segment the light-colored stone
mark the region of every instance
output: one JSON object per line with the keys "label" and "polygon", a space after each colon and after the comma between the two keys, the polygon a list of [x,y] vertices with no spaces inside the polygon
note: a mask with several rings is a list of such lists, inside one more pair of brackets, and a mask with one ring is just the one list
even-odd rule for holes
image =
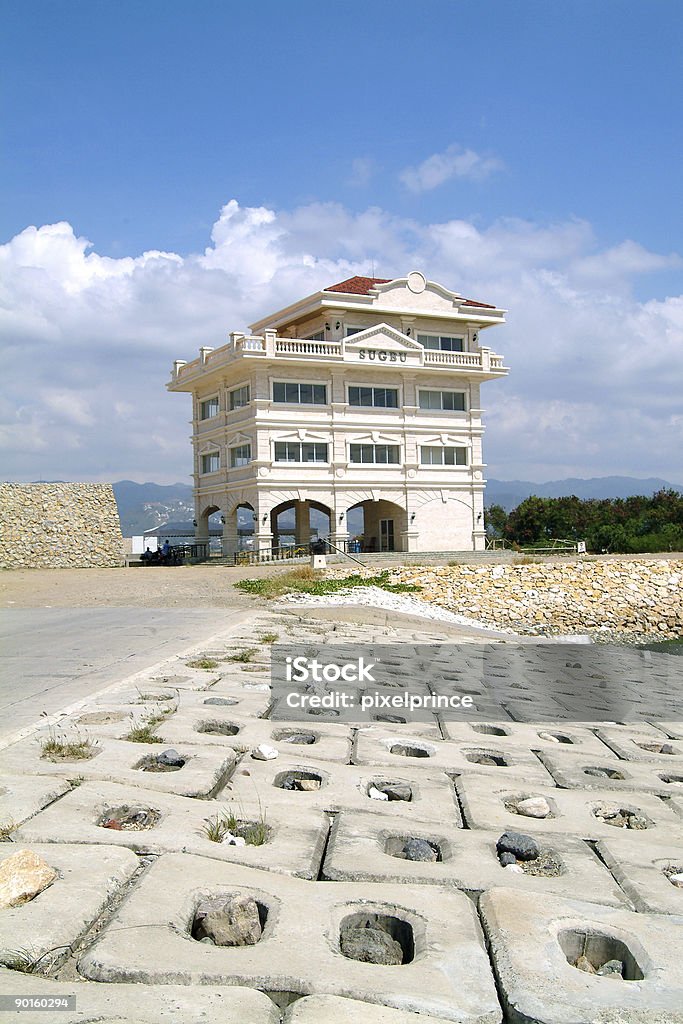
{"label": "light-colored stone", "polygon": [[17,851],[0,864],[0,909],[16,907],[29,902],[54,882],[58,873],[41,857],[30,850],[25,849]]}
{"label": "light-colored stone", "polygon": [[545,798],[541,797],[533,797],[524,800],[518,801],[516,805],[518,813],[528,817],[537,818],[546,818],[551,812],[550,806]]}

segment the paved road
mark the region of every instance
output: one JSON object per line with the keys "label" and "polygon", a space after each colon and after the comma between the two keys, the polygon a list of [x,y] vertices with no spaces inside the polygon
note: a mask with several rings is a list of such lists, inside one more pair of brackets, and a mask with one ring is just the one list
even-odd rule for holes
{"label": "paved road", "polygon": [[199,643],[249,617],[249,612],[215,608],[191,609],[162,609],[109,607],[98,609],[68,608],[4,610],[0,616],[0,740],[33,724],[44,710],[51,715],[69,705],[101,690],[115,682]]}

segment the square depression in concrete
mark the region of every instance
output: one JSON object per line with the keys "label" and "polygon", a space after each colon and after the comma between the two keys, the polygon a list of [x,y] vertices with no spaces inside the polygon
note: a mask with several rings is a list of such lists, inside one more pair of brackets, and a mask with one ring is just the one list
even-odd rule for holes
{"label": "square depression in concrete", "polygon": [[7,964],[14,960],[18,951],[25,951],[33,961],[41,957],[41,967],[48,967],[66,957],[71,949],[105,908],[110,898],[115,895],[138,868],[138,860],[131,851],[108,846],[94,848],[82,845],[52,845],[9,843],[0,845],[0,862],[20,850],[28,849],[44,859],[57,873],[57,878],[32,900],[19,906],[0,910],[0,962]]}
{"label": "square depression in concrete", "polygon": [[[533,821],[522,831],[537,840],[542,854],[552,854],[562,867],[559,875],[535,875],[527,871],[534,868],[534,861],[528,861],[523,874],[513,873],[503,868],[498,859],[495,844],[501,833],[451,828],[418,821],[379,821],[370,814],[342,812],[335,821],[323,866],[323,878],[335,881],[441,885],[454,887],[475,895],[494,887],[504,885],[527,892],[572,897],[578,892],[590,893],[598,902],[614,906],[628,906],[628,901],[607,870],[587,844],[576,838],[558,835],[534,837]],[[433,847],[439,859],[435,861],[410,861],[401,856],[403,846],[411,838],[423,839]]]}
{"label": "square depression in concrete", "polygon": [[41,755],[41,741],[47,738],[47,733],[42,733],[18,742],[0,752],[0,772],[55,776],[68,779],[115,781],[147,789],[193,797],[210,797],[223,786],[234,769],[237,755],[230,749],[184,744],[178,752],[186,762],[178,770],[162,771],[143,770],[171,745],[139,743],[104,738],[93,743],[91,756],[86,759],[78,759],[53,761]]}
{"label": "square depression in concrete", "polygon": [[[488,939],[501,994],[510,1024],[645,1024],[680,1024],[683,1020],[683,974],[680,957],[681,923],[662,916],[646,915],[585,902],[547,896],[542,902],[526,893],[501,888],[491,890],[480,899],[480,913]],[[591,975],[571,964],[582,954],[596,968],[613,959],[623,963],[623,977]]]}
{"label": "square depression in concrete", "polygon": [[[469,1024],[499,1024],[502,1017],[478,921],[471,902],[462,893],[436,886],[320,884],[183,855],[168,854],[153,864],[137,888],[79,962],[79,972],[91,980],[175,984],[244,984],[275,993],[340,995]],[[201,899],[225,894],[250,895],[258,902],[264,933],[255,945],[228,948],[196,941],[191,934],[195,911]],[[394,923],[404,954],[404,963],[386,967],[345,957],[340,950],[340,931],[348,921],[373,919],[374,915]]]}
{"label": "square depression in concrete", "polygon": [[[281,809],[258,803],[256,799],[240,804],[228,799],[200,800],[142,790],[114,783],[86,782],[30,821],[15,833],[15,840],[28,843],[82,843],[124,846],[141,853],[184,852],[305,878],[317,878],[329,828],[328,819],[323,811],[300,806],[285,814]],[[205,833],[207,824],[232,812],[241,821],[265,824],[267,839],[263,845],[230,845],[210,840]],[[143,828],[111,827],[124,822],[130,810],[144,812],[150,821],[142,818]]]}
{"label": "square depression in concrete", "polygon": [[41,998],[75,996],[76,1010],[37,1010],[3,1011],[3,1021],[15,1021],[19,1024],[44,1024],[48,1021],[55,1021],[59,1024],[177,1024],[273,1024],[279,1024],[280,1013],[268,996],[254,990],[235,986],[157,986],[89,983],[81,980],[72,983],[53,981],[33,975],[28,976],[0,968],[0,995],[9,995]]}

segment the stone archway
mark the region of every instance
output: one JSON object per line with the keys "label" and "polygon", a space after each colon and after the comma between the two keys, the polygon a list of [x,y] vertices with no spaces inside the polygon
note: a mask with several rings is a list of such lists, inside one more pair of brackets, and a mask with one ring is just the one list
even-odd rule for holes
{"label": "stone archway", "polygon": [[[351,506],[346,514],[350,529],[360,540],[361,551],[368,553],[398,551],[407,550],[408,515],[405,508],[394,502],[381,498],[379,499],[366,499]],[[362,534],[356,527],[354,512],[362,510]]]}
{"label": "stone archway", "polygon": [[323,503],[313,499],[297,499],[283,500],[270,511],[273,548],[286,546],[307,547],[311,541],[318,538],[328,539],[332,530],[333,518],[332,510]]}

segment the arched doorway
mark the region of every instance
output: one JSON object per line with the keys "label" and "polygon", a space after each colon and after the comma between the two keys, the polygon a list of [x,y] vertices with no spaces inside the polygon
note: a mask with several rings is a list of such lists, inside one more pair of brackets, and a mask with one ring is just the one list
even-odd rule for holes
{"label": "arched doorway", "polygon": [[406,511],[397,504],[384,499],[362,501],[348,509],[346,516],[348,530],[351,544],[358,541],[361,551],[369,553],[405,550],[405,534],[408,527],[408,519]]}

